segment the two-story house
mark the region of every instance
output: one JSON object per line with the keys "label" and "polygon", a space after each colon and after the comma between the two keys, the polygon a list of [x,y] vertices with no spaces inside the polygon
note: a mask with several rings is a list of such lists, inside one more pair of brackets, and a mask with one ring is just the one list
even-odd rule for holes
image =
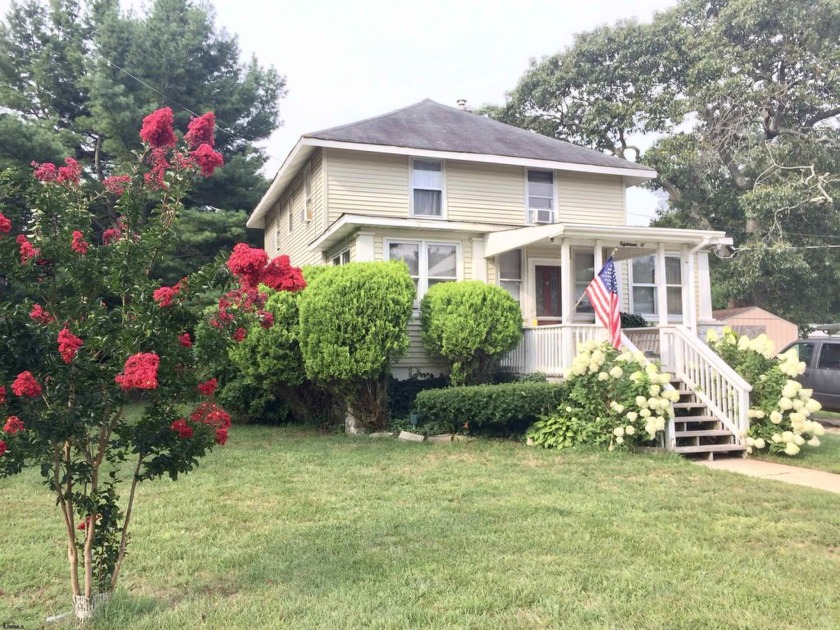
{"label": "two-story house", "polygon": [[[271,256],[286,252],[296,265],[403,259],[417,284],[418,300],[434,283],[473,278],[502,286],[520,302],[526,327],[594,323],[592,310],[586,299],[577,302],[605,258],[613,251],[621,281],[622,311],[640,314],[659,325],[683,324],[692,329],[712,321],[708,259],[709,249],[732,242],[722,232],[630,226],[627,220],[627,188],[653,178],[657,173],[647,167],[517,128],[428,100],[376,117],[302,136],[279,170],[269,190],[249,218],[248,227],[264,229],[266,248]],[[413,350],[396,368],[398,375],[410,369],[433,370],[437,367],[422,351],[416,324],[412,325]],[[552,373],[560,368],[541,363],[533,367]]]}
{"label": "two-story house", "polygon": [[[572,362],[578,342],[607,337],[582,293],[609,254],[617,261],[622,311],[640,314],[657,327],[625,331],[623,345],[657,356],[665,368],[674,372],[690,400],[683,402],[700,420],[675,420],[668,426],[670,447],[705,449],[742,449],[740,434],[748,424],[749,385],[697,338],[698,329],[713,323],[709,271],[709,251],[732,243],[724,232],[629,226],[626,190],[657,176],[647,167],[514,127],[426,99],[411,106],[362,121],[303,135],[286,158],[265,195],[248,219],[247,227],[264,229],[265,247],[271,256],[287,253],[295,266],[395,259],[404,260],[417,286],[417,302],[434,283],[472,279],[499,285],[519,301],[523,315],[523,337],[519,347],[502,362],[509,370],[557,375]],[[408,328],[413,342],[407,356],[393,368],[396,377],[407,377],[411,371],[434,372],[442,368],[423,352],[417,317]]]}

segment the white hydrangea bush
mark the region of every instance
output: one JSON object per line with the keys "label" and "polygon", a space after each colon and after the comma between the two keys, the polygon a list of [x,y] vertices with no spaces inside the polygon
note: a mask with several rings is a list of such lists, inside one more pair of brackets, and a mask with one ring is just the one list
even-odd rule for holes
{"label": "white hydrangea bush", "polygon": [[795,348],[773,358],[774,344],[764,333],[752,339],[745,335],[740,336],[729,327],[724,327],[720,336],[713,329],[707,332],[707,341],[711,348],[753,386],[750,398],[750,429],[744,436],[748,451],[783,453],[791,457],[799,454],[803,446],[817,447],[825,431],[823,425],[809,418],[822,408],[820,403],[812,398],[812,389],[804,388],[795,378],[805,372],[805,363],[799,361]]}
{"label": "white hydrangea bush", "polygon": [[672,403],[678,401],[679,393],[669,387],[670,375],[660,371],[657,365],[648,362],[641,352],[632,353],[615,349],[611,344],[591,341],[578,346],[578,353],[565,375],[568,392],[567,402],[556,413],[535,423],[528,432],[529,440],[538,445],[558,448],[584,443],[604,445],[611,450],[654,442],[673,414]]}

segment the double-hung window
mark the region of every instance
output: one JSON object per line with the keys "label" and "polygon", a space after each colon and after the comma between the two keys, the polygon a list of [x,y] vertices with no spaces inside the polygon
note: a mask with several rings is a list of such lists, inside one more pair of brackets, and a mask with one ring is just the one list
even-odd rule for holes
{"label": "double-hung window", "polygon": [[554,173],[550,171],[542,171],[530,170],[527,172],[528,218],[529,223],[555,223],[554,200]]}
{"label": "double-hung window", "polygon": [[437,243],[422,241],[405,242],[389,241],[386,248],[388,260],[401,260],[406,263],[410,275],[414,281],[418,300],[424,295],[428,288],[442,282],[449,282],[458,280],[458,243]]}
{"label": "double-hung window", "polygon": [[498,282],[499,286],[509,293],[515,299],[519,302],[521,297],[522,275],[522,250],[516,249],[499,255],[498,260]]}
{"label": "double-hung window", "polygon": [[426,217],[443,217],[443,165],[441,161],[436,161],[415,159],[411,161],[411,183],[412,195],[411,204],[413,216]]}
{"label": "double-hung window", "polygon": [[[653,255],[636,258],[632,260],[632,285],[631,292],[633,312],[649,316],[658,314],[659,310],[657,302],[656,259]],[[665,278],[667,302],[668,315],[681,316],[683,312],[682,295],[681,261],[679,256],[665,256]]]}

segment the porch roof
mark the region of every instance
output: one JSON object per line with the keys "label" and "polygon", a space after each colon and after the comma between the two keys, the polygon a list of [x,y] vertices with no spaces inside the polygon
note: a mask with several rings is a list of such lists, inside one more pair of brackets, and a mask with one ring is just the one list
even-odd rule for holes
{"label": "porch roof", "polygon": [[621,226],[578,224],[550,224],[493,232],[486,236],[485,257],[489,258],[511,250],[540,243],[550,244],[555,239],[569,238],[579,241],[602,241],[604,247],[643,248],[662,243],[673,245],[689,245],[699,249],[714,247],[718,245],[731,245],[733,240],[721,231],[663,228],[643,226]]}

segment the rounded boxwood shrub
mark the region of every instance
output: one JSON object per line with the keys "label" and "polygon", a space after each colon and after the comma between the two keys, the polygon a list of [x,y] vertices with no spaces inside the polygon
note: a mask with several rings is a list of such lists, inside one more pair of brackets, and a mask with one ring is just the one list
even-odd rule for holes
{"label": "rounded boxwood shrub", "polygon": [[424,347],[431,355],[444,359],[449,365],[452,384],[457,385],[486,383],[490,381],[496,361],[504,354],[515,348],[521,337],[522,317],[519,304],[503,289],[476,280],[450,283],[440,283],[430,288],[421,302],[421,316],[422,336]]}
{"label": "rounded boxwood shrub", "polygon": [[400,261],[358,263],[326,268],[314,275],[299,301],[300,325],[300,344],[306,376],[343,399],[353,416],[367,428],[384,428],[387,421],[387,394],[388,376],[391,364],[403,356],[409,345],[407,326],[415,294],[415,287],[404,263]]}

